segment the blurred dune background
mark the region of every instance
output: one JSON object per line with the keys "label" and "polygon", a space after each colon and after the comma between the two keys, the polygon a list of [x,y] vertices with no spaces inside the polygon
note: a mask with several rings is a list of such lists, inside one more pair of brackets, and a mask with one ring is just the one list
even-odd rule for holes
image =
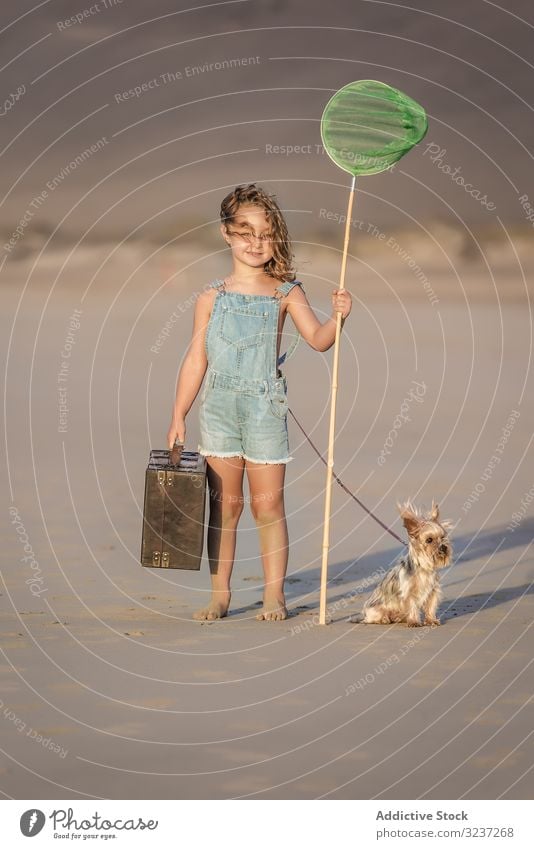
{"label": "blurred dune background", "polygon": [[[354,257],[354,286],[368,296],[382,295],[357,259],[366,258],[403,278],[406,264],[386,244],[392,233],[425,272],[452,277],[461,266],[464,285],[476,289],[477,296],[493,289],[492,271],[508,275],[495,283],[501,297],[520,296],[530,284],[521,280],[524,267],[532,266],[532,107],[530,105],[529,47],[532,34],[532,6],[517,0],[509,10],[479,0],[406,6],[386,2],[335,2],[327,12],[322,4],[294,0],[230,0],[214,4],[146,3],[108,0],[85,7],[70,2],[47,2],[33,10],[19,3],[12,21],[5,13],[3,31],[3,96],[10,102],[1,117],[3,184],[0,217],[3,281],[7,285],[28,278],[35,284],[61,269],[60,278],[75,270],[67,285],[74,287],[100,258],[113,254],[113,261],[127,264],[152,255],[160,270],[159,281],[196,287],[213,274],[209,256],[222,250],[216,227],[220,200],[234,185],[256,181],[275,193],[290,225],[299,271],[305,275],[317,259],[332,256],[342,245],[342,223],[350,178],[323,151],[319,128],[320,116],[330,95],[353,78],[378,78],[412,95],[429,113],[429,133],[418,147],[391,171],[359,179],[350,249]],[[453,280],[441,286],[441,298],[458,295],[459,289]],[[108,274],[109,257],[91,283],[96,286]],[[143,285],[155,286],[152,271]]]}

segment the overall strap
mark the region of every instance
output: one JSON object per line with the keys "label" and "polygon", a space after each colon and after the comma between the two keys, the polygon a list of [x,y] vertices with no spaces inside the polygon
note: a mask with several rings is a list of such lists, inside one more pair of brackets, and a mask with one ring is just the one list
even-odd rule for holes
{"label": "overall strap", "polygon": [[[296,349],[301,338],[301,334],[297,330],[297,335],[286,352],[277,359],[277,366],[279,366],[290,358]],[[283,296],[287,295],[296,284],[302,286],[301,281],[294,281],[287,281],[277,287],[277,291],[281,292]]]}
{"label": "overall strap", "polygon": [[284,296],[288,294],[291,289],[296,285],[302,286],[301,282],[297,280],[293,281],[287,281],[283,283],[276,287],[276,291],[280,291]]}
{"label": "overall strap", "polygon": [[224,280],[217,279],[209,283],[209,288],[217,288],[219,289],[224,286]]}

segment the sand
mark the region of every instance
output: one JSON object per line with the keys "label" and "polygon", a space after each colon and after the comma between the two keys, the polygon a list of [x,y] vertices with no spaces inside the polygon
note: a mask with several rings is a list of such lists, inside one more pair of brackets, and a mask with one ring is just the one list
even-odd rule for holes
{"label": "sand", "polygon": [[[290,418],[292,460],[287,469],[286,503],[290,540],[288,595],[290,618],[281,624],[256,622],[262,572],[254,523],[247,506],[240,523],[231,616],[215,624],[194,622],[190,614],[206,600],[209,582],[206,558],[199,573],[142,569],[139,560],[144,472],[150,448],[164,448],[177,371],[190,335],[194,292],[222,271],[217,256],[138,245],[98,245],[79,251],[61,268],[67,254],[46,254],[30,277],[33,256],[8,264],[1,321],[6,380],[6,411],[0,704],[1,790],[7,798],[245,798],[524,799],[532,797],[532,634],[533,517],[531,317],[531,263],[486,266],[466,259],[432,269],[433,302],[404,260],[367,254],[366,265],[352,260],[347,281],[355,307],[343,330],[335,468],[346,485],[403,537],[395,502],[408,497],[427,507],[435,497],[445,517],[454,521],[455,564],[443,574],[442,627],[358,626],[346,622],[403,549],[334,484],[329,577],[329,627],[317,625],[325,469]],[[326,452],[331,351],[321,355],[302,343],[287,366],[290,407],[321,450]],[[310,252],[301,256],[306,291],[319,316],[328,310],[328,293],[337,275],[336,255]],[[187,419],[187,449],[197,449],[196,405]],[[161,333],[173,311],[177,316],[167,337]],[[403,401],[410,421],[397,422]]]}

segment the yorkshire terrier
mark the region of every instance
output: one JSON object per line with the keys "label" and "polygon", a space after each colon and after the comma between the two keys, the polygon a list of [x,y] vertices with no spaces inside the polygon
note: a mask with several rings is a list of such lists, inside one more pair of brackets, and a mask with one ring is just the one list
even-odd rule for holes
{"label": "yorkshire terrier", "polygon": [[[452,546],[447,533],[452,526],[450,522],[439,520],[439,506],[433,501],[431,511],[426,516],[408,501],[403,505],[397,505],[409,538],[409,550],[385,576],[366,602],[361,613],[354,614],[347,621],[366,624],[406,623],[408,627],[417,627],[421,625],[441,625],[436,613],[442,595],[439,571],[451,564]],[[421,609],[424,615],[423,624],[420,619]]]}

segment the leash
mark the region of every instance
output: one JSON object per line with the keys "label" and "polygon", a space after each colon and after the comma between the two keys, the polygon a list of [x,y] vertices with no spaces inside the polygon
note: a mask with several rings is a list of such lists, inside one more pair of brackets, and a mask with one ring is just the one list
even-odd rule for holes
{"label": "leash", "polygon": [[[385,530],[393,537],[404,546],[408,544],[403,540],[392,530],[379,519],[371,510],[367,508],[358,497],[348,489],[332,469],[332,476],[344,491],[353,498],[364,511],[368,514]],[[326,467],[328,464],[310,438],[290,408],[288,410],[299,428],[306,438],[321,461],[322,461]]]}

